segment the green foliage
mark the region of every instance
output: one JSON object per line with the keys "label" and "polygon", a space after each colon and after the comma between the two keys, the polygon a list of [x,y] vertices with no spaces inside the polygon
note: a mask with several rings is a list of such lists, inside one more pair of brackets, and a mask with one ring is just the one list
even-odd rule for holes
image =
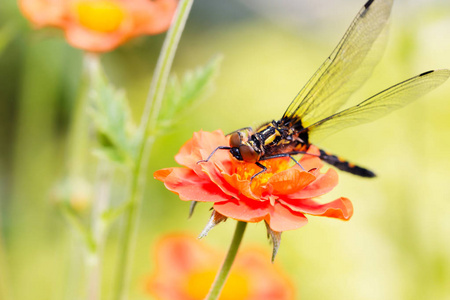
{"label": "green foliage", "polygon": [[211,83],[218,71],[222,58],[221,56],[216,56],[209,61],[206,65],[199,67],[193,71],[189,71],[185,73],[181,81],[174,75],[170,78],[163,100],[158,123],[158,132],[167,131],[179,121],[200,102],[211,89]]}
{"label": "green foliage", "polygon": [[12,23],[10,23],[0,28],[0,55],[1,55],[3,51],[13,39],[16,33],[16,29]]}
{"label": "green foliage", "polygon": [[[95,126],[99,147],[95,150],[95,154],[116,163],[130,167],[133,166],[137,146],[141,138],[132,120],[127,100],[124,92],[115,88],[107,79],[99,65],[95,64],[91,70],[91,85],[89,99],[90,114]],[[219,67],[221,57],[215,57],[204,66],[186,73],[181,81],[173,74],[168,84],[162,105],[157,129],[160,133],[169,129],[196,105],[210,89],[212,81]]]}
{"label": "green foliage", "polygon": [[136,135],[136,128],[132,120],[130,111],[126,97],[124,92],[115,88],[112,84],[110,84],[98,65],[92,75],[91,82],[92,86],[90,96],[89,94],[90,107],[89,111],[95,126],[99,147],[95,151],[96,154],[111,161],[121,165],[132,166],[134,161],[134,155],[137,142]]}

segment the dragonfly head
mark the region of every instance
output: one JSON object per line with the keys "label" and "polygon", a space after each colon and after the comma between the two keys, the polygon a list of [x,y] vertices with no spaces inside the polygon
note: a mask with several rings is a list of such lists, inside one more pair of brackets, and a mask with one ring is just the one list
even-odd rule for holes
{"label": "dragonfly head", "polygon": [[236,132],[231,135],[230,142],[231,147],[230,152],[236,159],[250,163],[254,163],[260,160],[261,154],[258,148],[254,145],[252,141],[242,141],[242,137],[240,132]]}

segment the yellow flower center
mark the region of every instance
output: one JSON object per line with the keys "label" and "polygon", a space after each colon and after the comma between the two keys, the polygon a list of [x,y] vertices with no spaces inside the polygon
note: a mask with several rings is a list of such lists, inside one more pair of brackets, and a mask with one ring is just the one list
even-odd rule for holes
{"label": "yellow flower center", "polygon": [[[259,187],[266,185],[270,178],[275,174],[286,170],[291,167],[291,166],[288,160],[283,158],[281,159],[271,159],[260,163],[264,165],[267,169],[266,171],[254,177],[251,184],[252,190]],[[236,168],[236,172],[239,176],[241,180],[250,180],[252,176],[263,170],[255,164],[251,163],[239,163]]]}
{"label": "yellow flower center", "polygon": [[125,17],[125,9],[117,3],[112,1],[102,0],[97,1],[79,1],[76,6],[76,10],[80,24],[85,27],[89,29],[103,33],[107,33],[116,31],[120,26]]}
{"label": "yellow flower center", "polygon": [[[189,298],[190,299],[201,300],[205,298],[212,284],[216,274],[216,270],[204,270],[196,272],[190,274],[186,281],[184,289]],[[220,295],[219,300],[244,300],[249,298],[249,282],[247,278],[239,273],[232,271],[229,276]]]}

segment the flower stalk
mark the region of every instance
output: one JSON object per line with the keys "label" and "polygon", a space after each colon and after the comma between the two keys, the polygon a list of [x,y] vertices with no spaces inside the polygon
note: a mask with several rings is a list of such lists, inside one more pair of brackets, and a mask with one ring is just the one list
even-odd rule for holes
{"label": "flower stalk", "polygon": [[215,300],[219,297],[223,287],[229,274],[229,273],[234,261],[240,245],[247,225],[247,222],[238,221],[232,241],[228,250],[227,255],[222,265],[220,270],[217,274],[209,292],[205,300]]}
{"label": "flower stalk", "polygon": [[140,134],[140,142],[137,148],[135,163],[131,177],[131,183],[128,201],[129,205],[125,215],[125,227],[121,243],[115,287],[113,298],[118,300],[127,298],[128,283],[130,275],[132,253],[134,248],[137,231],[139,212],[141,205],[143,188],[146,177],[146,172],[148,160],[155,137],[155,130],[159,111],[175,53],[188,16],[194,0],[181,0],[179,4],[170,28],[165,39],[156,67],[139,130]]}
{"label": "flower stalk", "polygon": [[103,213],[109,208],[109,204],[113,172],[113,170],[108,162],[100,162],[97,172],[97,177],[95,199],[93,205],[91,225],[91,234],[95,247],[87,253],[86,261],[88,273],[87,280],[87,300],[96,300],[101,299],[101,287],[102,271],[101,273],[103,259],[102,255],[103,251],[106,232],[106,224],[103,218]]}
{"label": "flower stalk", "polygon": [[[6,256],[6,249],[4,248],[4,244],[3,239],[2,232],[0,229],[0,299],[12,299],[12,297],[9,286],[10,286],[10,283],[8,279],[9,273],[9,267],[7,263]],[[2,220],[1,219],[1,214],[0,217],[0,225]]]}
{"label": "flower stalk", "polygon": [[[70,124],[69,135],[67,143],[68,151],[66,180],[68,184],[68,194],[62,195],[69,198],[64,202],[59,203],[59,208],[60,212],[67,222],[74,233],[72,240],[73,245],[69,270],[71,277],[68,282],[66,297],[72,297],[72,294],[78,291],[82,283],[79,276],[72,274],[79,274],[86,272],[82,264],[79,263],[80,253],[83,252],[83,258],[95,248],[95,243],[89,231],[72,208],[70,202],[76,189],[75,184],[80,180],[84,182],[84,175],[86,164],[87,154],[86,150],[89,144],[88,129],[89,122],[87,113],[89,103],[88,96],[92,87],[91,85],[94,69],[98,67],[100,57],[96,54],[85,52],[83,57],[82,70],[77,98],[74,107],[72,119]],[[88,269],[89,278],[89,282],[92,280],[90,272]]]}
{"label": "flower stalk", "polygon": [[68,174],[69,178],[76,178],[82,176],[84,170],[86,158],[86,150],[88,142],[88,125],[87,108],[89,103],[88,98],[89,89],[93,74],[93,69],[97,67],[99,63],[99,59],[98,55],[91,53],[85,53],[83,59],[83,65],[82,76],[80,81],[79,94],[74,109],[73,119],[72,120],[68,145],[69,150],[68,165]]}

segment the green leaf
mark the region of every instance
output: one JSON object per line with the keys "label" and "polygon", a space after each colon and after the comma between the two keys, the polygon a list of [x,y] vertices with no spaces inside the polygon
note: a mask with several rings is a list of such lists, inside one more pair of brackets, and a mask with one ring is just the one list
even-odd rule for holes
{"label": "green leaf", "polygon": [[126,97],[124,92],[115,88],[112,84],[109,83],[98,63],[91,68],[91,86],[89,94],[90,99],[89,112],[95,126],[99,148],[94,151],[95,154],[118,164],[131,167],[133,165],[136,146],[136,128],[132,120],[130,111]]}
{"label": "green leaf", "polygon": [[158,131],[165,131],[169,129],[182,119],[182,118],[197,105],[211,89],[212,82],[217,73],[223,56],[217,56],[212,59],[204,66],[191,71],[186,72],[181,81],[174,74],[169,80],[160,112],[158,123]]}

